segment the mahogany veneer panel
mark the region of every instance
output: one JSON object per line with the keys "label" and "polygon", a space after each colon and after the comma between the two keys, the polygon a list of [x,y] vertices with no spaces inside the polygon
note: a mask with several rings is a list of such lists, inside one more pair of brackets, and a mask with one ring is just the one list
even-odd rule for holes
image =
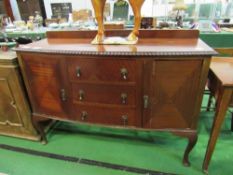
{"label": "mahogany veneer panel", "polygon": [[[103,58],[100,57],[96,59],[86,57],[82,58],[76,57],[77,58],[68,59],[68,65],[69,79],[72,81],[78,81],[78,82],[82,81],[89,82],[87,81],[99,83],[100,82],[110,82],[108,83],[115,82],[128,82],[132,83],[136,81],[136,77],[134,73],[136,70],[136,61],[132,59],[130,60],[122,59],[118,60],[117,58],[111,58],[107,57],[103,59]],[[121,69],[124,69],[123,68],[127,70],[127,78],[124,80],[121,74]],[[80,77],[77,77],[77,69],[80,69]]]}
{"label": "mahogany veneer panel", "polygon": [[76,83],[72,85],[72,95],[74,102],[83,103],[83,104],[88,103],[104,104],[106,105],[110,104],[113,105],[124,106],[135,107],[136,105],[136,91],[135,87],[128,86],[104,85],[92,85],[79,83],[79,84]]}
{"label": "mahogany veneer panel", "polygon": [[[113,108],[105,106],[85,105],[74,105],[73,109],[72,118],[71,117],[72,120],[84,122],[96,124],[105,124],[115,126],[124,126],[122,127],[131,126],[140,126],[140,122],[139,124],[138,121],[135,117],[135,110],[124,108],[125,109],[119,108]],[[82,113],[85,112],[87,113],[87,117],[84,119],[82,119]],[[124,121],[124,117],[126,117],[125,119]]]}
{"label": "mahogany veneer panel", "polygon": [[31,101],[34,113],[45,114],[53,116],[57,116],[58,115],[64,117],[62,118],[67,118],[66,108],[65,101],[61,101],[61,93],[62,89],[65,89],[64,81],[62,79],[61,71],[63,66],[62,63],[62,57],[56,56],[49,56],[53,59],[48,59],[48,56],[44,55],[25,54],[21,56],[25,60],[24,65],[26,74],[29,76],[29,81],[28,81],[31,94],[32,101]]}
{"label": "mahogany veneer panel", "polygon": [[192,124],[198,116],[194,116],[195,104],[197,99],[198,89],[200,81],[201,69],[203,61],[201,60],[176,60],[168,61],[149,61],[146,66],[146,70],[150,72],[144,75],[147,76],[143,78],[148,80],[147,75],[150,79],[146,85],[146,89],[145,94],[147,94],[151,97],[150,102],[150,106],[144,118],[144,127],[153,128],[191,128]]}

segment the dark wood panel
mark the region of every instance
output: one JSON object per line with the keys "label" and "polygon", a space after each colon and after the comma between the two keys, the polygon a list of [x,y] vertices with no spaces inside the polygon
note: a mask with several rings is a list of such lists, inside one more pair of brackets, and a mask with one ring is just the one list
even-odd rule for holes
{"label": "dark wood panel", "polygon": [[173,61],[148,61],[145,66],[146,73],[144,77],[146,82],[145,87],[145,94],[149,94],[149,109],[145,111],[144,121],[143,125],[147,128],[187,128],[191,128],[193,122],[196,117],[194,114],[195,109],[195,105],[197,98],[198,89],[200,85],[200,74],[202,66],[202,61],[196,60],[190,61],[192,60],[186,61],[187,60],[179,61],[175,60]]}
{"label": "dark wood panel", "polygon": [[42,0],[17,0],[18,5],[20,13],[22,19],[27,21],[30,15],[31,16],[35,16],[35,11],[37,11],[42,15],[45,20],[46,16],[44,4],[44,1]]}
{"label": "dark wood panel", "polygon": [[[147,30],[141,29],[140,32],[140,38],[142,39],[146,39],[159,38],[159,39],[164,38],[175,39],[173,38],[179,39],[177,38],[184,39],[198,39],[199,37],[199,31],[197,30]],[[94,38],[96,34],[97,31],[52,31],[48,31],[47,34],[48,39],[52,39],[56,38],[61,39],[81,39]],[[106,30],[106,36],[121,36],[125,37],[128,36],[131,31],[132,30]]]}
{"label": "dark wood panel", "polygon": [[120,59],[122,60],[112,59],[105,59],[99,58],[95,59],[87,58],[77,58],[79,57],[71,59],[67,59],[68,63],[68,67],[69,77],[71,81],[75,81],[79,82],[84,81],[89,81],[98,83],[99,82],[118,82],[122,83],[127,82],[127,83],[132,82],[130,83],[135,82],[136,78],[135,76],[136,68],[136,61],[132,59],[133,60],[126,60]]}
{"label": "dark wood panel", "polygon": [[135,107],[136,103],[136,98],[135,100],[136,95],[136,91],[135,87],[127,86],[103,85],[100,85],[78,84],[77,83],[72,85],[72,95],[74,103],[87,103],[100,104],[109,105],[109,104],[122,106],[129,107]]}
{"label": "dark wood panel", "polygon": [[46,114],[54,116],[59,116],[66,117],[68,112],[67,111],[66,106],[68,103],[68,91],[65,84],[63,80],[63,76],[61,72],[62,66],[62,57],[54,56],[50,56],[54,58],[47,61],[47,56],[41,55],[26,54],[22,55],[23,63],[25,67],[25,71],[28,77],[27,78],[29,84],[31,101],[32,103],[33,111],[37,113]]}
{"label": "dark wood panel", "polygon": [[99,107],[84,105],[74,105],[73,107],[72,120],[77,121],[85,122],[89,123],[102,124],[117,126],[139,126],[139,123],[136,122],[138,121],[135,117],[135,110],[117,108]]}

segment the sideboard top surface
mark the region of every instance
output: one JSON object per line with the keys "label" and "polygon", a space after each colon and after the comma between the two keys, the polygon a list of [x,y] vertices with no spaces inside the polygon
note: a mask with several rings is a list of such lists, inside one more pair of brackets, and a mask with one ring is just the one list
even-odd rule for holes
{"label": "sideboard top surface", "polygon": [[193,31],[190,31],[190,38],[186,30],[184,37],[180,37],[179,32],[178,35],[169,33],[174,31],[168,31],[168,36],[164,35],[162,30],[162,37],[156,33],[151,35],[145,35],[146,37],[139,38],[138,44],[134,45],[94,45],[90,44],[93,36],[93,32],[90,33],[90,36],[85,37],[88,33],[88,31],[83,31],[83,33],[78,32],[80,35],[74,35],[72,39],[71,34],[67,34],[62,32],[58,32],[48,33],[48,38],[37,42],[26,45],[19,46],[16,51],[28,52],[47,53],[83,55],[90,55],[123,56],[182,56],[187,56],[204,55],[209,56],[214,55],[217,53],[197,37],[192,37]]}
{"label": "sideboard top surface", "polygon": [[17,62],[17,58],[16,53],[12,51],[8,51],[6,52],[0,51],[0,64],[15,64]]}

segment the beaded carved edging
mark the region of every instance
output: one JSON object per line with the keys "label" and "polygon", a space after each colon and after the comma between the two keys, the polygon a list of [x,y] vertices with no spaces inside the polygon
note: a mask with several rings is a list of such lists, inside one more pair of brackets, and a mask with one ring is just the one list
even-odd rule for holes
{"label": "beaded carved edging", "polygon": [[85,55],[94,56],[98,55],[103,56],[198,56],[202,55],[205,56],[217,55],[217,52],[213,51],[197,51],[193,52],[187,51],[188,52],[183,51],[175,52],[174,51],[170,52],[111,52],[87,51],[80,51],[62,50],[56,50],[34,49],[16,48],[15,51],[29,52],[40,53],[50,53],[59,54],[78,55]]}

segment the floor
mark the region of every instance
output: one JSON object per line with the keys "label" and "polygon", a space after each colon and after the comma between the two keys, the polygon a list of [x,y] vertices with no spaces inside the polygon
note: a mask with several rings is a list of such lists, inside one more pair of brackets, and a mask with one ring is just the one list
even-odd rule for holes
{"label": "floor", "polygon": [[[97,175],[115,175],[162,174],[161,171],[165,174],[203,175],[201,167],[203,161],[211,125],[213,118],[213,112],[206,112],[203,110],[200,115],[200,119],[198,131],[199,135],[198,143],[190,154],[191,167],[184,167],[182,164],[182,156],[187,143],[186,139],[179,138],[168,133],[156,132],[147,132],[127,130],[121,130],[65,123],[61,122],[56,125],[48,134],[49,143],[45,145],[35,142],[3,136],[0,136],[0,173],[12,175]],[[228,113],[221,132],[209,169],[209,175],[227,175],[233,172],[232,160],[233,154],[233,134],[230,130],[230,113]],[[206,98],[202,106],[206,105]]]}

